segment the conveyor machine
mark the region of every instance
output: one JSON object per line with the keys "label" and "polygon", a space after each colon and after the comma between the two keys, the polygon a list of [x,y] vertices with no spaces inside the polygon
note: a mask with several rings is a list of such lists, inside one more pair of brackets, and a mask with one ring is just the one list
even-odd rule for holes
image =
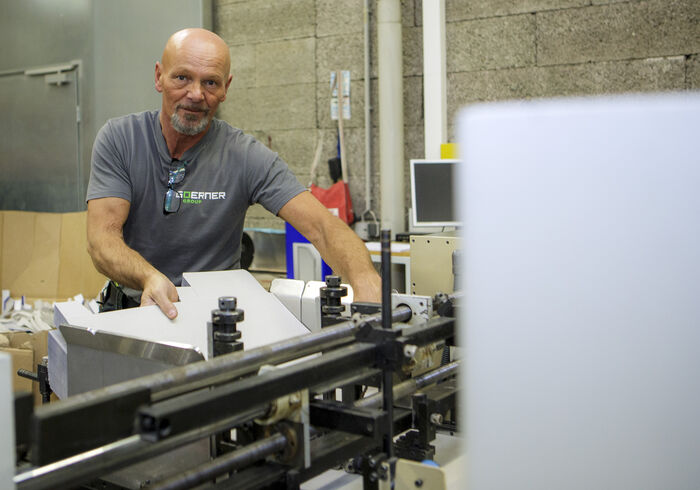
{"label": "conveyor machine", "polygon": [[[184,488],[293,488],[331,468],[342,467],[348,472],[361,474],[364,488],[393,488],[399,461],[433,459],[436,431],[456,432],[456,376],[459,363],[442,356],[444,346],[454,345],[455,319],[450,313],[458,295],[430,297],[391,296],[390,281],[384,281],[382,304],[353,304],[352,318],[338,316],[336,279],[330,282],[323,301],[325,327],[320,331],[248,350],[240,350],[73,396],[38,407],[31,414],[31,399],[19,396],[15,402],[18,466],[13,482],[19,490],[58,488],[130,488],[118,476],[137,466],[148,473],[134,484],[135,488],[179,489]],[[388,234],[385,240],[383,267],[388,268]],[[414,489],[424,485],[422,477],[410,477]]]}

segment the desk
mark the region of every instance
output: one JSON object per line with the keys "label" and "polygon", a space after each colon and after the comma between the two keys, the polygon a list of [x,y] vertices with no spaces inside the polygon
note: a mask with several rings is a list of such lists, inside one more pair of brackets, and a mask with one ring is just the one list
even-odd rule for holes
{"label": "desk", "polygon": [[[404,293],[409,294],[411,290],[410,255],[410,244],[402,242],[391,242],[391,263],[401,265],[403,266],[405,279],[404,282]],[[369,251],[371,260],[375,263],[381,263],[381,242],[365,242],[366,246]]]}

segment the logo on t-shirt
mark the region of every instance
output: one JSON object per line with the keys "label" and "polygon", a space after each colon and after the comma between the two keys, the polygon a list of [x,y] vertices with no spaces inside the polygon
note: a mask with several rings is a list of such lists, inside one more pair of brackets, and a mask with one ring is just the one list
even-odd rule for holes
{"label": "logo on t-shirt", "polygon": [[224,191],[215,192],[205,191],[188,191],[182,190],[177,192],[178,194],[184,204],[200,204],[204,201],[213,200],[221,200],[226,199],[226,192]]}

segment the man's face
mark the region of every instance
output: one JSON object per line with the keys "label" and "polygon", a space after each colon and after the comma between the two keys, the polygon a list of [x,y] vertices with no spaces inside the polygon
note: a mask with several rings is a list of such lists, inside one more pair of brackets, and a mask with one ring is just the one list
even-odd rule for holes
{"label": "man's face", "polygon": [[228,72],[228,53],[215,44],[195,39],[189,39],[176,45],[168,52],[164,53],[162,63],[156,63],[156,89],[163,94],[163,124],[170,123],[177,132],[186,135],[196,135],[206,130],[219,104],[224,101],[231,78]]}

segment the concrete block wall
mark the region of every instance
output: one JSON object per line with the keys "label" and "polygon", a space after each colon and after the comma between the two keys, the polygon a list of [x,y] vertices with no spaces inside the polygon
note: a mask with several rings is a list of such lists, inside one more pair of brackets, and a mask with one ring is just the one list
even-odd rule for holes
{"label": "concrete block wall", "polygon": [[[700,89],[700,0],[445,0],[446,17],[448,122],[450,139],[454,138],[454,116],[460,107],[474,102],[544,97]],[[230,46],[234,79],[227,101],[221,107],[219,117],[255,136],[283,156],[303,184],[309,183],[309,171],[319,137],[324,141],[318,184],[329,185],[326,160],[336,155],[336,124],[329,116],[329,83],[331,70],[351,70],[352,118],[344,123],[350,187],[356,213],[365,210],[365,163],[363,35],[363,0],[215,0],[214,29]],[[424,156],[422,65],[422,0],[402,0],[406,187],[408,193],[408,159]],[[372,57],[370,83],[373,109],[371,138],[372,152],[371,185],[372,209],[379,215],[377,100],[376,19],[372,14]],[[256,205],[248,214],[246,226],[282,228],[283,222]],[[371,2],[375,14],[375,0]]]}

